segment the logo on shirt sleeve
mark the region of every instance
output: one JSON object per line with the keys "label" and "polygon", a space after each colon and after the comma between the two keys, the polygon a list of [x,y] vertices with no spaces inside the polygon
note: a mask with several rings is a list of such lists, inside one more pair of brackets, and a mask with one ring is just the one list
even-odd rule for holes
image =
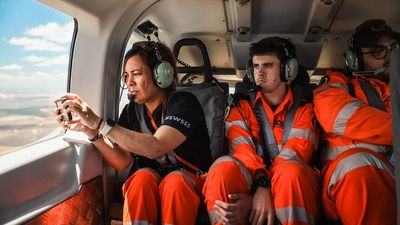
{"label": "logo on shirt sleeve", "polygon": [[166,118],[165,116],[165,121],[172,121],[182,125],[187,128],[190,128],[191,124],[185,120],[179,117],[175,116],[167,116]]}

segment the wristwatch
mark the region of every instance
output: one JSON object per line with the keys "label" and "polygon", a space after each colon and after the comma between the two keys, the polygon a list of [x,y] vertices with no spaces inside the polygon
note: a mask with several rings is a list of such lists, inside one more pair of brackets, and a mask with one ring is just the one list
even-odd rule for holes
{"label": "wristwatch", "polygon": [[115,121],[111,119],[107,119],[107,121],[105,123],[103,128],[101,129],[99,133],[104,136],[106,136],[113,127],[115,125]]}
{"label": "wristwatch", "polygon": [[252,185],[251,192],[252,193],[254,193],[258,187],[262,187],[267,188],[271,187],[271,182],[269,177],[265,176],[261,176],[259,177],[255,180],[254,181]]}

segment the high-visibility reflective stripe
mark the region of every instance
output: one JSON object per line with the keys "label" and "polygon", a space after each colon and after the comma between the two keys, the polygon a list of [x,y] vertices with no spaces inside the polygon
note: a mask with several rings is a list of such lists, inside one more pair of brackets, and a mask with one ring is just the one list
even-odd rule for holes
{"label": "high-visibility reflective stripe", "polygon": [[355,148],[365,148],[374,151],[378,153],[385,153],[387,150],[386,146],[381,145],[377,145],[364,143],[354,143],[356,144],[345,145],[347,146],[330,147],[323,149],[322,154],[322,156],[321,156],[323,160],[332,160],[334,159],[342,153],[346,151],[347,150]]}
{"label": "high-visibility reflective stripe", "polygon": [[153,225],[153,224],[147,221],[134,221],[130,222],[123,222],[123,225]]}
{"label": "high-visibility reflective stripe", "polygon": [[211,224],[215,224],[220,221],[221,217],[217,214],[216,210],[211,210],[213,211],[209,211],[208,213],[210,220]]}
{"label": "high-visibility reflective stripe", "polygon": [[294,207],[279,208],[275,209],[275,212],[277,217],[281,223],[300,222],[306,223],[311,225],[315,224],[315,220],[314,216],[311,215],[307,213],[307,212],[304,208],[300,207],[296,207],[292,206]]}
{"label": "high-visibility reflective stripe", "polygon": [[238,126],[244,130],[248,131],[250,130],[247,125],[245,121],[243,120],[234,120],[236,121],[225,122],[225,127],[227,131],[231,126],[235,125]]}
{"label": "high-visibility reflective stripe", "polygon": [[246,181],[248,189],[250,190],[251,189],[252,181],[253,183],[252,177],[250,173],[245,166],[241,161],[231,156],[225,155],[226,156],[219,157],[211,166],[209,170],[210,172],[214,166],[220,163],[225,162],[233,162],[237,165],[239,166],[241,174],[243,175]]}
{"label": "high-visibility reflective stripe", "polygon": [[394,180],[394,168],[381,161],[380,159],[371,154],[367,152],[359,152],[348,156],[340,161],[337,166],[330,179],[328,186],[328,193],[330,194],[331,190],[336,183],[341,179],[348,173],[359,168],[366,166],[371,166],[385,170]]}
{"label": "high-visibility reflective stripe", "polygon": [[334,126],[332,132],[338,135],[343,135],[348,121],[349,119],[356,110],[363,104],[361,101],[358,100],[347,103],[341,110],[340,110],[335,120]]}
{"label": "high-visibility reflective stripe", "polygon": [[334,88],[339,88],[344,90],[348,92],[349,90],[349,89],[348,85],[340,83],[332,83],[318,89],[314,92],[314,96],[326,90]]}
{"label": "high-visibility reflective stripe", "polygon": [[255,146],[252,139],[250,137],[240,136],[238,137],[237,137],[231,140],[231,150],[233,151],[235,150],[237,145],[240,144],[248,144],[252,146],[254,149],[255,147]]}
{"label": "high-visibility reflective stripe", "polygon": [[289,135],[288,139],[293,138],[302,138],[304,137],[310,140],[312,143],[314,147],[314,149],[317,149],[319,141],[316,137],[314,133],[309,130],[305,129],[297,128],[292,128],[289,134]]}
{"label": "high-visibility reflective stripe", "polygon": [[196,192],[196,184],[195,180],[194,180],[187,174],[179,170],[175,170],[169,173],[170,174],[177,174],[183,176],[183,177],[188,183],[194,192],[195,190]]}
{"label": "high-visibility reflective stripe", "polygon": [[287,159],[300,160],[300,159],[297,154],[293,149],[287,148],[285,147],[279,154],[277,157],[279,157]]}

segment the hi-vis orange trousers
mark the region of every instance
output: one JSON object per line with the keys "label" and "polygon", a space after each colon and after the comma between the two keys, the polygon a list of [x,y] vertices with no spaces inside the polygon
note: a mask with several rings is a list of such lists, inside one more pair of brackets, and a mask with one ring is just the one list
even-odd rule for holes
{"label": "hi-vis orange trousers", "polygon": [[[274,173],[271,180],[272,184],[272,193],[274,200],[276,216],[282,225],[296,225],[315,224],[319,216],[320,208],[319,200],[320,196],[318,181],[318,174],[308,166],[304,164],[292,161],[283,162],[274,169]],[[220,224],[220,219],[213,206],[216,200],[221,200],[229,203],[228,194],[239,193],[249,193],[252,182],[252,177],[242,162],[237,159],[230,156],[223,156],[215,161],[209,171],[203,190],[205,196],[205,200],[212,224]],[[247,220],[242,223],[247,225]]]}
{"label": "hi-vis orange trousers", "polygon": [[396,205],[396,193],[394,175],[394,169],[387,159],[377,153],[367,149],[353,149],[345,152],[340,155],[323,170],[322,202],[325,214],[330,219],[339,220],[345,225],[395,225],[397,220]]}
{"label": "hi-vis orange trousers", "polygon": [[176,170],[171,172],[163,179],[153,170],[149,168],[144,168],[137,171],[124,183],[123,190],[124,201],[123,214],[123,221],[124,225],[149,224],[158,225],[158,217],[161,213],[162,224],[187,225],[194,225],[196,220],[204,178],[195,175],[187,171],[181,170]]}

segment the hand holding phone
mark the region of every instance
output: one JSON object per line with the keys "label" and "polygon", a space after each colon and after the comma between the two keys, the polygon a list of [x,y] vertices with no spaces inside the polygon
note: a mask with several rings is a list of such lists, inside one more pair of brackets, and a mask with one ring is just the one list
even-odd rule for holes
{"label": "hand holding phone", "polygon": [[[63,116],[63,120],[65,121],[72,120],[72,116],[71,112],[68,112],[67,114],[66,109],[68,108],[63,108],[62,112],[61,113]],[[61,98],[56,100],[55,99],[55,103],[58,109],[59,108],[63,105],[62,104],[68,99],[64,98]]]}

